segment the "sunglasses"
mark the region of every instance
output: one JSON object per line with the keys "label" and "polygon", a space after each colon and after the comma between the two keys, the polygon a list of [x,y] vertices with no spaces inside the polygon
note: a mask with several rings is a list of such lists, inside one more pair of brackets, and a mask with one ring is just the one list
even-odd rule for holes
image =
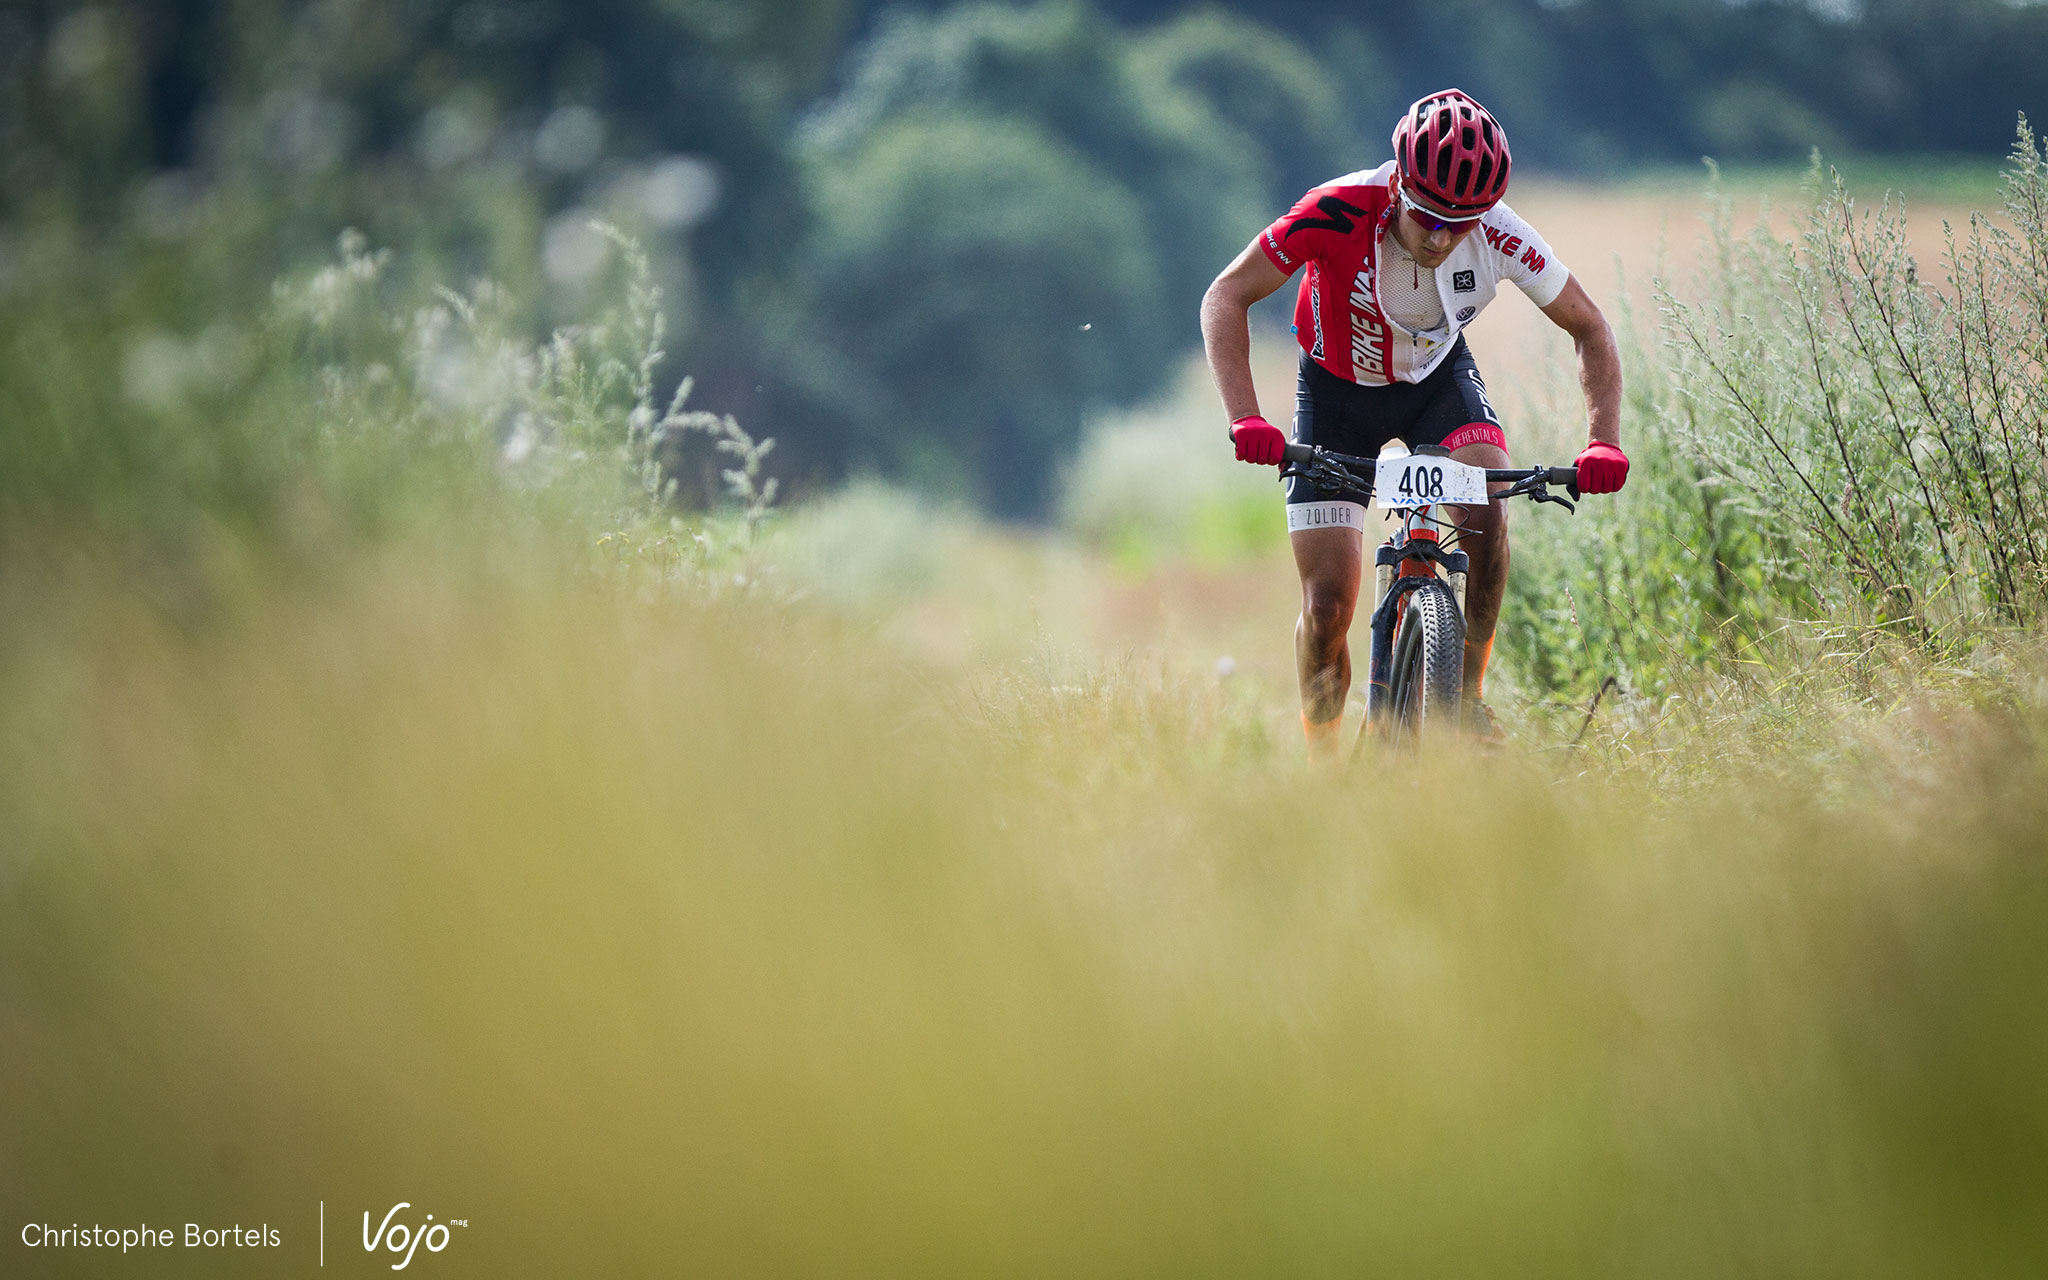
{"label": "sunglasses", "polygon": [[1426,232],[1446,231],[1454,235],[1462,234],[1476,227],[1481,220],[1477,217],[1465,219],[1445,219],[1423,208],[1411,200],[1403,190],[1399,195],[1400,202],[1408,217]]}

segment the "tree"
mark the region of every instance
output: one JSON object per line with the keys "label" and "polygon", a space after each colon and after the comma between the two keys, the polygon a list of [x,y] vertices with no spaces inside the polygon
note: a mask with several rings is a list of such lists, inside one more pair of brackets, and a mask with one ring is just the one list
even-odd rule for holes
{"label": "tree", "polygon": [[970,5],[936,17],[897,15],[857,54],[845,89],[818,109],[803,128],[817,228],[797,253],[797,282],[782,315],[812,374],[815,413],[839,416],[864,458],[958,487],[1013,515],[1041,513],[1050,474],[1092,406],[1128,403],[1155,390],[1196,338],[1199,294],[1224,263],[1307,186],[1341,171],[1341,117],[1321,66],[1296,47],[1239,19],[1207,15],[1133,37],[1071,0],[1023,8]]}
{"label": "tree", "polygon": [[858,380],[818,390],[841,397],[868,457],[892,471],[984,499],[998,510],[1018,514],[1041,510],[1051,463],[1072,444],[1087,406],[1142,395],[1180,344],[1163,338],[1165,301],[1141,205],[1128,190],[1071,147],[1028,120],[926,113],[892,121],[819,175],[817,192],[825,215],[805,258],[807,314],[831,336]]}

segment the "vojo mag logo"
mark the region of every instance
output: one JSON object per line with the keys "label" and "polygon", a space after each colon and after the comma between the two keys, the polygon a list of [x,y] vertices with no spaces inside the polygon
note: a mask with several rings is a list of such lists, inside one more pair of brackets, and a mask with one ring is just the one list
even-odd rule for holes
{"label": "vojo mag logo", "polygon": [[452,1237],[451,1227],[467,1229],[468,1219],[449,1219],[437,1221],[432,1213],[425,1215],[424,1221],[410,1222],[398,1218],[401,1211],[413,1208],[411,1202],[398,1202],[386,1213],[373,1234],[370,1227],[371,1213],[365,1210],[363,1222],[363,1244],[366,1251],[375,1254],[381,1250],[404,1257],[390,1266],[393,1271],[405,1270],[412,1262],[415,1254],[423,1245],[430,1254],[440,1253],[447,1248]]}

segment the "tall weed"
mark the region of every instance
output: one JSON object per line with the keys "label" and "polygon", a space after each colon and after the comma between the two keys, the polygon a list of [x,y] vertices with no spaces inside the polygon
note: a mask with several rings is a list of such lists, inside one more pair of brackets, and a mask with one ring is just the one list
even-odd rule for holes
{"label": "tall weed", "polygon": [[[1774,629],[1779,612],[1804,605],[1784,589],[1777,567],[1789,551],[1752,517],[1687,446],[1694,407],[1682,391],[1681,374],[1660,347],[1647,338],[1625,301],[1615,323],[1624,363],[1626,442],[1632,461],[1629,484],[1618,494],[1587,497],[1572,516],[1553,508],[1513,510],[1516,559],[1498,633],[1521,687],[1566,727],[1611,679],[1625,701],[1659,700],[1700,674],[1754,660],[1756,643]],[[1578,389],[1558,382],[1549,403],[1536,411],[1540,421],[1579,423]],[[1552,431],[1559,452],[1537,461],[1566,461],[1577,446],[1572,432]]]}
{"label": "tall weed", "polygon": [[1760,229],[1738,244],[1722,220],[1715,225],[1716,248],[1729,269],[1719,290],[1693,302],[1665,294],[1672,358],[1693,410],[1686,420],[1685,448],[1701,467],[1732,484],[1760,524],[1792,534],[1797,554],[1779,565],[1785,583],[1808,591],[1830,617],[1893,627],[1932,649],[1969,644],[1986,628],[2036,623],[2048,599],[2048,398],[2040,378],[2047,350],[2048,176],[2039,142],[2023,118],[2004,184],[2006,228],[1979,214],[1961,237],[1951,227],[1943,247],[1939,286],[1925,279],[1906,241],[1902,207],[1890,197],[1876,209],[1859,209],[1836,175],[1815,171],[1816,197],[1794,239],[1782,241]]}
{"label": "tall weed", "polygon": [[1576,520],[1526,518],[1517,523],[1518,567],[1503,616],[1503,642],[1523,680],[1564,733],[1583,732],[1587,704],[1612,679],[1621,696],[1606,699],[1594,737],[1647,750],[1728,716],[1726,739],[1752,753],[1775,741],[1817,750],[1815,706],[1883,703],[1942,671],[1972,669],[1971,653],[2010,629],[2038,625],[2048,602],[2048,391],[2048,163],[2024,118],[2003,184],[2003,223],[1980,214],[1945,238],[1936,283],[1908,247],[1900,201],[1863,209],[1815,158],[1808,205],[1789,238],[1775,234],[1767,217],[1740,231],[1731,199],[1714,200],[1701,271],[1688,287],[1660,279],[1661,333],[1653,346],[1623,317],[1631,482],[1621,494],[1584,503]]}
{"label": "tall weed", "polygon": [[[593,316],[535,341],[520,301],[487,280],[458,291],[399,276],[393,256],[351,230],[339,236],[335,259],[276,280],[267,299],[242,309],[193,305],[214,318],[195,335],[182,334],[167,295],[203,289],[203,279],[130,278],[97,263],[81,244],[39,243],[0,323],[0,408],[11,412],[0,438],[0,536],[39,541],[78,536],[146,549],[157,559],[204,560],[203,544],[232,542],[257,555],[315,556],[415,534],[442,536],[536,518],[604,551],[599,561],[676,579],[745,556],[777,496],[764,464],[773,442],[756,440],[730,417],[689,408],[690,379],[682,378],[664,404],[655,398],[665,331],[664,306],[647,257],[630,237],[600,226],[610,245],[612,293],[598,293]],[[676,490],[689,478],[690,520]]]}

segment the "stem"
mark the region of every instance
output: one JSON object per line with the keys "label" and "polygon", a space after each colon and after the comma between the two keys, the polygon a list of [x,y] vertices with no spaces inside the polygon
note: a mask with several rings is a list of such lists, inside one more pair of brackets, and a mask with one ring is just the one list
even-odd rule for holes
{"label": "stem", "polygon": [[[1942,510],[1935,505],[1925,477],[1912,453],[1911,435],[1884,379],[1880,363],[1856,318],[1854,302],[1845,298],[1843,310],[1862,355],[1870,367],[1900,441],[1901,450],[1914,474],[1931,523],[1935,531],[1945,573],[1953,574],[1955,567],[1954,559],[1946,537]],[[1956,465],[1953,452],[1944,435],[1936,431],[1936,437],[1950,457],[1952,468]],[[1852,251],[1855,247],[1852,224],[1848,224]],[[1880,303],[1880,317],[1884,314]]]}
{"label": "stem", "polygon": [[1805,491],[1815,507],[1825,519],[1826,525],[1814,525],[1825,537],[1831,527],[1834,537],[1830,540],[1843,558],[1881,591],[1882,577],[1864,557],[1829,503],[1825,501],[1770,428],[1759,409],[1750,404],[1723,366],[1714,360],[1696,331],[1688,324],[1686,335],[1695,350],[1713,372],[1730,400],[1745,413],[1765,440]]}
{"label": "stem", "polygon": [[1824,415],[1843,467],[1848,491],[1853,497],[1861,520],[1879,534],[1879,545],[1889,566],[1892,583],[1902,585],[1906,583],[1907,577],[1897,560],[1894,540],[1884,537],[1881,526],[1870,511],[1858,479],[1858,469],[1851,457],[1845,431],[1836,408],[1833,387],[1826,373],[1820,350],[1819,338],[1807,288],[1795,286],[1799,295],[1802,320],[1815,379],[1821,389]]}

